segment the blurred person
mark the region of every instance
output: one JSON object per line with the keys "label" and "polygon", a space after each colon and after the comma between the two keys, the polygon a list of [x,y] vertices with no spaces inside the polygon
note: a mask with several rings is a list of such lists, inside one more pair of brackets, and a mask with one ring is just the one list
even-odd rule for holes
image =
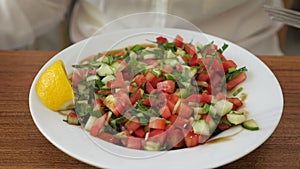
{"label": "blurred person", "polygon": [[[270,20],[268,16],[264,11],[262,7],[266,3],[270,5],[278,6],[282,6],[282,1],[278,0],[77,0],[72,8],[72,14],[69,20],[69,35],[72,42],[77,42],[91,36],[100,28],[104,26],[111,21],[123,16],[143,12],[156,12],[172,14],[188,20],[196,26],[202,31],[231,41],[249,50],[255,54],[266,55],[283,55],[279,46],[277,34],[278,30],[283,26],[281,24]],[[144,26],[146,27],[150,24],[160,24],[163,28],[167,22],[165,18],[160,18],[159,22],[145,19],[144,20],[130,21],[129,25],[123,25],[124,29],[128,27],[134,28],[134,23],[140,27]],[[49,1],[43,5],[57,5],[58,14],[62,14],[67,12],[66,7],[70,2],[64,3],[56,1]],[[58,21],[61,17],[55,18],[49,15],[48,19],[52,19]],[[116,29],[123,29],[121,25]],[[40,19],[36,18],[33,20],[37,21]]]}
{"label": "blurred person", "polygon": [[[62,45],[62,39],[58,38],[61,34],[61,29],[59,25],[65,18],[65,14],[68,9],[71,0],[0,0],[0,24],[1,22],[0,31],[0,49],[47,49],[51,44],[53,49],[57,48]],[[45,36],[46,33],[49,36]]]}

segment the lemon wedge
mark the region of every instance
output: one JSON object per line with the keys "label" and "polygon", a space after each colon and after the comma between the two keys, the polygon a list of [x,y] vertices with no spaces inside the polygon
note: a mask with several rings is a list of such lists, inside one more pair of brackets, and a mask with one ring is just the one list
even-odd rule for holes
{"label": "lemon wedge", "polygon": [[62,110],[66,110],[69,109],[73,107],[73,100],[74,96],[71,85],[68,79],[64,65],[61,59],[52,64],[42,73],[37,82],[35,88],[37,94],[39,98],[44,105],[50,109],[54,111]]}

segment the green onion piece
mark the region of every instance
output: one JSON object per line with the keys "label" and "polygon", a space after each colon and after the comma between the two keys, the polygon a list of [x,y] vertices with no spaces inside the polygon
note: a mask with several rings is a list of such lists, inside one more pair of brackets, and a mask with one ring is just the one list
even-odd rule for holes
{"label": "green onion piece", "polygon": [[228,73],[230,73],[236,71],[236,69],[237,68],[233,67],[228,69]]}
{"label": "green onion piece", "polygon": [[136,116],[132,116],[125,124],[126,127],[135,117],[136,119]]}
{"label": "green onion piece", "polygon": [[244,89],[241,87],[239,88],[235,91],[233,92],[233,96],[236,96]]}
{"label": "green onion piece", "polygon": [[208,113],[210,108],[210,105],[206,103],[205,103],[202,109],[203,114],[204,113]]}
{"label": "green onion piece", "polygon": [[222,47],[219,49],[218,48],[218,52],[222,54],[228,47],[228,44],[224,43]]}

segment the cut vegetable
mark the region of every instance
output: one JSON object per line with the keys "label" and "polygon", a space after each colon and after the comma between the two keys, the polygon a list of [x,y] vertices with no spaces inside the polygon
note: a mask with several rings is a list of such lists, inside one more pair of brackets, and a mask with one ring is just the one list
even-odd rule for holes
{"label": "cut vegetable", "polygon": [[251,119],[250,120],[246,120],[246,121],[242,123],[242,125],[245,129],[252,130],[252,131],[259,130],[259,127],[255,121],[256,120]]}

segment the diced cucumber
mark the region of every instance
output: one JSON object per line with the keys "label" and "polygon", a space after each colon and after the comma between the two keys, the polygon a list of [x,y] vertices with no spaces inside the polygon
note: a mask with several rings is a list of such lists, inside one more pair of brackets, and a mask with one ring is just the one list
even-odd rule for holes
{"label": "diced cucumber", "polygon": [[161,75],[161,70],[157,69],[152,69],[152,72],[156,77],[160,77]]}
{"label": "diced cucumber", "polygon": [[203,120],[196,120],[198,121],[194,121],[192,124],[193,130],[195,134],[206,135],[210,135],[210,128],[208,124]]}
{"label": "diced cucumber", "polygon": [[109,76],[104,77],[101,81],[106,85],[108,81],[110,81],[115,80],[115,76],[111,75],[107,75]]}
{"label": "diced cucumber", "polygon": [[229,122],[236,125],[243,123],[245,120],[246,122],[246,115],[242,114],[244,113],[235,112],[237,111],[232,111],[226,115]]}
{"label": "diced cucumber", "polygon": [[85,84],[79,83],[78,82],[77,87],[78,91],[81,95],[85,93],[88,93],[88,91]]}
{"label": "diced cucumber", "polygon": [[248,120],[247,120],[242,123],[242,126],[246,129],[254,131],[255,130],[259,130],[259,127],[256,122],[252,119]]}
{"label": "diced cucumber", "polygon": [[166,55],[167,58],[175,58],[175,54],[170,50],[169,49]]}
{"label": "diced cucumber", "polygon": [[144,54],[143,57],[145,59],[156,59],[156,55],[152,53],[147,53],[149,54]]}
{"label": "diced cucumber", "polygon": [[86,81],[90,81],[97,80],[100,78],[96,75],[89,75],[88,77],[87,75]]}
{"label": "diced cucumber", "polygon": [[174,67],[175,66],[180,63],[178,61],[176,58],[166,58],[165,60],[164,58],[164,63],[170,65]]}
{"label": "diced cucumber", "polygon": [[85,130],[90,131],[94,122],[94,121],[98,118],[94,116],[90,116],[85,125]]}
{"label": "diced cucumber", "polygon": [[127,67],[125,65],[118,62],[113,62],[115,63],[112,63],[111,67],[115,69],[116,72],[120,72]]}
{"label": "diced cucumber", "polygon": [[224,116],[225,115],[231,111],[233,107],[233,104],[230,102],[226,100],[220,100],[219,102],[218,100],[214,106],[218,115],[220,116]]}
{"label": "diced cucumber", "polygon": [[189,78],[195,77],[194,76],[197,72],[197,68],[195,67],[190,67],[189,71],[188,69]]}
{"label": "diced cucumber", "polygon": [[174,107],[172,114],[175,114],[181,103],[181,98],[179,98]]}
{"label": "diced cucumber", "polygon": [[182,58],[186,53],[183,49],[179,48],[177,48],[176,53],[176,55],[180,55]]}
{"label": "diced cucumber", "polygon": [[159,151],[160,149],[160,143],[158,142],[150,141],[146,141],[144,147],[145,150],[152,151]]}
{"label": "diced cucumber", "polygon": [[106,64],[102,64],[96,71],[99,76],[103,76],[112,75],[115,73],[114,69],[110,66]]}

